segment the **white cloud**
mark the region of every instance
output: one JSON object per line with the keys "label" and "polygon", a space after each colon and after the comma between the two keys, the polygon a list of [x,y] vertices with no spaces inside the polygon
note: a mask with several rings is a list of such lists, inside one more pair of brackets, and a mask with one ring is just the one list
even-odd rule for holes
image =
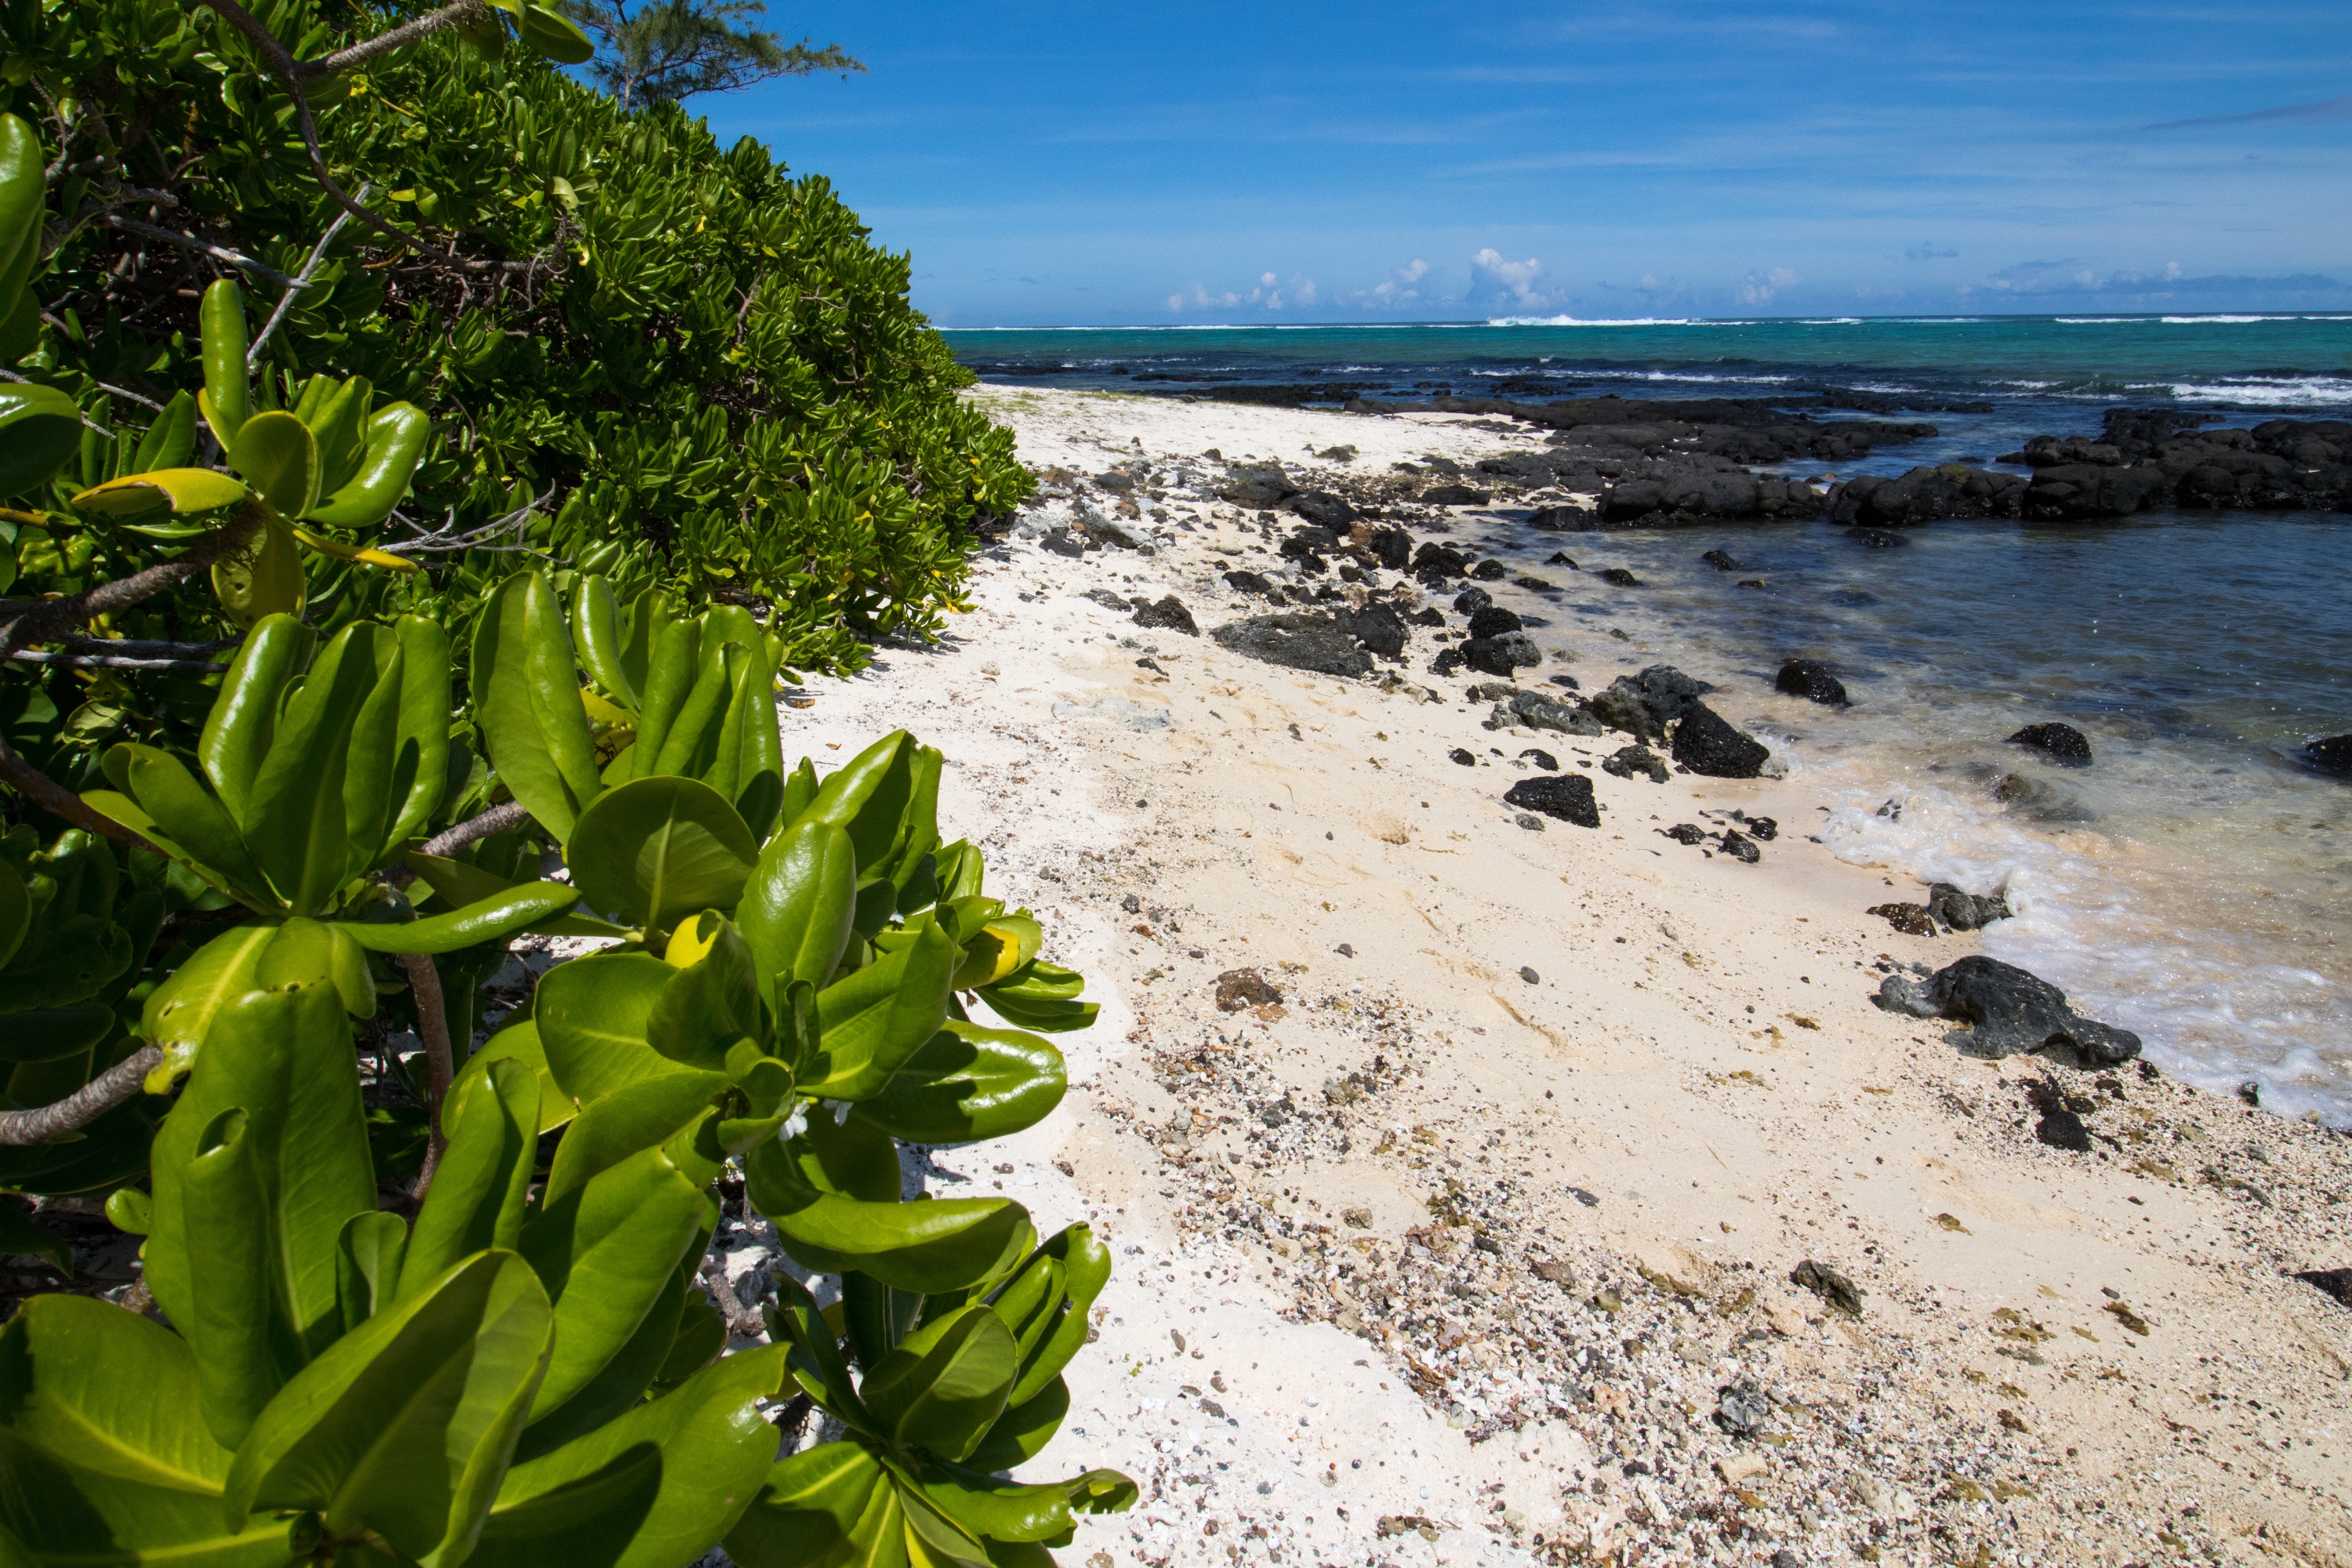
{"label": "white cloud", "polygon": [[1276,275],[1271,271],[1267,271],[1262,274],[1260,280],[1261,288],[1271,289],[1277,283]]}
{"label": "white cloud", "polygon": [[1762,305],[1769,303],[1780,290],[1798,281],[1798,275],[1792,270],[1783,268],[1773,268],[1764,271],[1749,273],[1738,291],[1738,298],[1743,304]]}
{"label": "white cloud", "polygon": [[1405,284],[1416,283],[1430,274],[1431,267],[1425,260],[1416,258],[1403,268],[1398,269],[1398,279]]}
{"label": "white cloud", "polygon": [[2167,263],[2163,276],[2168,280],[2177,280],[2183,277],[2183,270],[2179,261],[2171,261]]}
{"label": "white cloud", "polygon": [[1536,283],[1543,269],[1539,259],[1531,258],[1524,261],[1508,261],[1492,247],[1480,248],[1472,258],[1472,298],[1497,298],[1523,308],[1538,308],[1548,302],[1546,296],[1537,289]]}

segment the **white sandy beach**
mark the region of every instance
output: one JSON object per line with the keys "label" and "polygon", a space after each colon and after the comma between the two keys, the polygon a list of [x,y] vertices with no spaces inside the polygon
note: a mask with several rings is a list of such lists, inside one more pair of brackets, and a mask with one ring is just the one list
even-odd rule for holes
{"label": "white sandy beach", "polygon": [[[891,649],[786,718],[786,752],[833,762],[898,725],[947,752],[941,827],[985,846],[996,894],[1031,905],[1105,1008],[1091,1034],[1064,1037],[1075,1086],[1058,1115],[1001,1152],[940,1151],[933,1191],[1002,1187],[1050,1227],[1091,1215],[1119,1261],[1053,1464],[1124,1467],[1145,1487],[1136,1511],[1082,1525],[1069,1563],[1939,1563],[2352,1562],[2352,1312],[2293,1273],[2352,1266],[2346,1140],[2129,1069],[2101,1075],[1961,1057],[1933,1025],[1876,1009],[1880,963],[1948,964],[1971,939],[1901,936],[1865,907],[1925,892],[1812,842],[1822,805],[1796,780],[1619,779],[1591,768],[1603,826],[1522,827],[1501,798],[1538,747],[1580,772],[1626,740],[1491,730],[1420,631],[1387,686],[1264,665],[1082,595],[1178,596],[1206,631],[1252,612],[1214,572],[1280,565],[1253,515],[1211,499],[1224,458],[1372,475],[1434,453],[1469,463],[1526,438],[1458,416],[1380,417],[987,387],[972,395],[1017,430],[1025,464],[1077,477],[1146,461],[1131,523],[1152,546],[1061,557],[1022,537],[992,547],[943,646]],[[1742,729],[1811,722],[1803,702],[1678,657],[1672,627],[1633,620],[1537,634],[1585,689],[1663,661],[1722,688],[1710,701]],[[1678,822],[1719,830],[1734,808],[1781,826],[1753,866],[1662,837]],[[2091,1152],[2035,1142],[2035,1091],[2083,1107]],[[1811,1259],[1862,1291],[1858,1321],[1789,1279]],[[1218,976],[1250,968],[1281,1001],[1220,1011]],[[1069,483],[1019,529],[1070,518]]]}

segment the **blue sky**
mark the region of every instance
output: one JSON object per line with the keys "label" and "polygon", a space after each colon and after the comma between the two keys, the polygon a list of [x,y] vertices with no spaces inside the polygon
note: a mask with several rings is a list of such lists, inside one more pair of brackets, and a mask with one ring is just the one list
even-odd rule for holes
{"label": "blue sky", "polygon": [[913,253],[916,303],[948,326],[1773,314],[2352,308],[2352,5],[2342,0],[2236,4],[1529,5],[945,5],[910,0],[889,7],[824,4],[772,13],[771,26],[846,46],[870,74],[788,81],[694,102],[724,138],[753,134],[797,170],[827,174],[887,247]]}

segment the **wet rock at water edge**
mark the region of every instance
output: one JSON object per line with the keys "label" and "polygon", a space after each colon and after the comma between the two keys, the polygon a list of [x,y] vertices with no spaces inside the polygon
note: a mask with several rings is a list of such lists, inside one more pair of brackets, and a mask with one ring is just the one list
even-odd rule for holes
{"label": "wet rock at water edge", "polygon": [[1524,632],[1512,631],[1487,638],[1473,638],[1461,645],[1461,657],[1469,667],[1483,672],[1508,679],[1519,668],[1538,666],[1542,661],[1541,650]]}
{"label": "wet rock at water edge", "polygon": [[1668,727],[1696,706],[1701,695],[1715,689],[1670,666],[1655,665],[1643,669],[1637,677],[1620,677],[1591,699],[1591,711],[1603,723],[1633,734],[1645,742],[1663,736]]}
{"label": "wet rock at water edge", "polygon": [[2113,1066],[2138,1056],[2142,1043],[2136,1034],[2080,1016],[2067,1004],[2063,991],[2022,969],[1980,954],[1969,954],[1922,982],[1898,973],[1881,982],[1876,1004],[1886,1011],[1920,1017],[1944,1017],[1969,1026],[1957,1042],[1964,1054],[1989,1060],[2032,1051],[2085,1067]]}
{"label": "wet rock at water edge", "polygon": [[2299,756],[2306,764],[2321,772],[2345,777],[2352,777],[2352,732],[2313,740],[2301,749]]}
{"label": "wet rock at water edge", "polygon": [[1504,795],[1505,803],[1564,822],[1596,829],[1601,826],[1596,798],[1591,780],[1581,774],[1569,775],[1539,775],[1521,781]]}
{"label": "wet rock at water edge", "polygon": [[1443,484],[1423,490],[1418,499],[1425,504],[1446,507],[1484,506],[1492,501],[1491,492],[1478,490],[1461,484]]}
{"label": "wet rock at water edge", "polygon": [[1623,747],[1601,763],[1602,770],[1615,776],[1629,779],[1640,775],[1648,777],[1654,783],[1662,784],[1669,781],[1669,768],[1665,760],[1645,745],[1635,744]]}
{"label": "wet rock at water edge", "polygon": [[1171,594],[1155,602],[1139,604],[1133,617],[1135,624],[1147,628],[1176,630],[1192,636],[1199,636],[1199,628],[1189,610]]}
{"label": "wet rock at water edge", "polygon": [[1984,896],[1969,895],[1948,882],[1931,884],[1927,911],[1951,930],[1972,931],[2011,916],[2004,895]]}
{"label": "wet rock at water edge", "polygon": [[1577,563],[1564,552],[1556,552],[1552,556],[1547,558],[1545,564],[1564,566],[1570,570],[1580,570]]}
{"label": "wet rock at water edge", "polygon": [[1591,531],[1600,528],[1600,514],[1597,509],[1566,505],[1554,505],[1538,509],[1529,519],[1528,526],[1538,531]]}
{"label": "wet rock at water edge", "polygon": [[1471,563],[1468,557],[1457,551],[1425,541],[1419,546],[1411,562],[1412,574],[1427,587],[1441,589],[1449,579],[1468,577]]}
{"label": "wet rock at water edge", "polygon": [[[1541,692],[1513,692],[1496,701],[1483,727],[1496,730],[1520,726],[1566,734],[1597,736],[1604,732],[1601,724],[1591,713],[1576,704],[1554,701]],[[1480,690],[1473,688],[1474,697]]]}
{"label": "wet rock at water edge", "polygon": [[1700,557],[1701,561],[1722,572],[1728,572],[1748,570],[1745,564],[1738,562],[1727,552],[1719,548],[1705,552]]}
{"label": "wet rock at water edge", "polygon": [[1619,567],[1606,568],[1599,574],[1602,581],[1620,587],[1636,587],[1644,585],[1629,569]]}
{"label": "wet rock at water edge", "polygon": [[2093,752],[2087,738],[2078,730],[2063,722],[2047,721],[2027,726],[2007,737],[2007,743],[2021,745],[2039,752],[2057,765],[2076,768],[2092,766]]}
{"label": "wet rock at water edge", "polygon": [[1801,1263],[1790,1274],[1790,1282],[1813,1292],[1832,1307],[1857,1319],[1863,1315],[1863,1294],[1848,1278],[1835,1268],[1808,1258]]}
{"label": "wet rock at water edge", "polygon": [[1848,531],[1847,536],[1864,548],[1876,550],[1904,547],[1909,542],[1900,534],[1885,530],[1871,528],[1855,528]]}
{"label": "wet rock at water edge", "polygon": [[1759,776],[1770,756],[1769,749],[1736,728],[1703,704],[1695,704],[1676,725],[1671,749],[1674,761],[1696,774],[1723,778],[1751,778]]}
{"label": "wet rock at water edge", "polygon": [[1474,584],[1465,588],[1453,601],[1453,607],[1456,614],[1473,617],[1492,605],[1492,595],[1484,588]]}
{"label": "wet rock at water edge", "polygon": [[1775,678],[1775,689],[1785,694],[1800,697],[1822,705],[1848,706],[1850,701],[1843,684],[1824,662],[1807,658],[1792,658],[1785,661]]}
{"label": "wet rock at water edge", "polygon": [[1215,1005],[1221,1011],[1233,1012],[1263,1005],[1282,1004],[1284,994],[1253,967],[1226,971],[1218,975],[1215,984]]}
{"label": "wet rock at water edge", "polygon": [[1470,574],[1474,581],[1484,582],[1494,582],[1503,580],[1507,574],[1507,569],[1499,560],[1488,559],[1478,562],[1473,568]]}
{"label": "wet rock at water edge", "polygon": [[1214,641],[1247,657],[1278,666],[1343,677],[1360,676],[1373,669],[1373,660],[1335,619],[1325,614],[1281,613],[1244,618],[1215,628]]}

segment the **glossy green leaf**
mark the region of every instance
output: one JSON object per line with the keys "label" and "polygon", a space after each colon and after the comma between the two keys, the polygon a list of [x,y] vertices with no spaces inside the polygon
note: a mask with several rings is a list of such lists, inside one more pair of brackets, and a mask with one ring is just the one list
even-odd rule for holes
{"label": "glossy green leaf", "polygon": [[1037,1123],[1058,1105],[1066,1088],[1066,1068],[1058,1050],[1034,1035],[950,1021],[896,1071],[879,1093],[855,1105],[852,1113],[905,1142],[932,1144],[968,1142],[1007,1136]]}
{"label": "glossy green leaf", "polygon": [[634,711],[641,705],[637,687],[628,672],[622,618],[609,581],[600,574],[582,574],[574,588],[572,627],[583,668],[620,705]]}
{"label": "glossy green leaf", "polygon": [[176,394],[154,419],[138,447],[130,473],[180,468],[185,466],[194,451],[196,409],[194,398],[185,391]]}
{"label": "glossy green leaf", "polygon": [[263,950],[253,976],[255,985],[269,988],[325,983],[332,986],[348,1015],[371,1017],[375,1010],[375,995],[364,952],[348,934],[348,928],[298,917],[285,921]]}
{"label": "glossy green leaf", "polygon": [[663,990],[677,972],[661,961],[643,953],[607,953],[584,956],[556,966],[541,981],[533,1011],[550,1074],[566,1098],[583,1104],[635,1080],[677,1072],[679,1068],[652,1049],[646,1041],[647,1023]]}
{"label": "glossy green leaf", "polygon": [[558,1086],[550,1070],[541,1041],[536,1017],[506,1025],[457,1070],[448,1097],[445,1100],[445,1115],[463,1114],[462,1100],[484,1081],[488,1068],[498,1061],[513,1060],[528,1068],[536,1077],[540,1086],[538,1134],[542,1135],[568,1123],[577,1115],[577,1106]]}
{"label": "glossy green leaf", "polygon": [[726,1082],[715,1075],[674,1071],[636,1080],[585,1104],[560,1143],[541,1199],[541,1206],[552,1205],[601,1173],[642,1152],[662,1146],[709,1111],[710,1099]]}
{"label": "glossy green leaf", "polygon": [[876,1202],[820,1187],[803,1161],[806,1136],[789,1144],[770,1143],[754,1148],[744,1156],[748,1197],[774,1224],[787,1252],[805,1268],[835,1274],[855,1268],[898,1289],[934,1294],[963,1289],[1003,1271],[1032,1246],[1034,1235],[1025,1210],[1003,1198]]}
{"label": "glossy green leaf", "polygon": [[472,687],[478,727],[501,781],[539,823],[562,843],[569,840],[580,814],[602,790],[572,663],[574,654],[560,607],[545,580],[534,572],[509,577],[494,590],[478,620],[472,654]]}
{"label": "glossy green leaf", "polygon": [[657,771],[654,765],[684,709],[698,671],[701,639],[700,623],[691,620],[671,620],[654,630],[637,728],[638,773],[650,774]]}
{"label": "glossy green leaf", "polygon": [[253,493],[244,482],[230,475],[206,469],[183,468],[145,472],[115,479],[82,491],[70,499],[75,510],[112,518],[134,518],[152,511],[168,511],[180,514],[204,512],[236,505],[249,499]]}
{"label": "glossy green leaf", "polygon": [[390,923],[339,922],[334,928],[368,951],[395,953],[446,953],[492,942],[502,942],[540,922],[570,910],[580,900],[579,889],[567,884],[547,881],[523,884],[464,907],[413,921]]}
{"label": "glossy green leaf", "polygon": [[[71,1248],[62,1237],[40,1225],[11,1203],[0,1202],[0,1256],[42,1257],[50,1260],[64,1277],[72,1278],[74,1270]],[[11,1028],[17,1026],[19,1016],[11,1015],[8,1019]]]}
{"label": "glossy green leaf", "polygon": [[1018,1371],[1016,1346],[1003,1321],[983,1305],[974,1303],[916,1330],[867,1373],[860,1387],[864,1402],[894,1443],[923,1449],[943,1459],[960,1459],[971,1451],[1001,1415]]}
{"label": "glossy green leaf", "polygon": [[119,756],[132,796],[163,833],[193,857],[196,867],[216,884],[248,897],[268,898],[267,884],[247,849],[231,813],[173,754],[150,746],[129,744],[116,747],[109,761]]}
{"label": "glossy green leaf", "polygon": [[338,1294],[344,1333],[350,1332],[391,1305],[396,1298],[408,1251],[409,1226],[399,1215],[385,1210],[353,1215],[347,1221],[338,1241]]}
{"label": "glossy green leaf", "polygon": [[59,1007],[15,1010],[0,1016],[0,1063],[13,1064],[54,1061],[87,1052],[108,1034],[117,1022],[116,1011],[104,1004],[92,1002]]}
{"label": "glossy green leaf", "polygon": [[354,626],[332,639],[320,652],[303,683],[288,700],[238,825],[245,841],[271,886],[295,913],[309,914],[324,908],[346,879],[348,836],[342,789],[350,731],[376,678],[373,646],[377,636],[391,634],[373,626]]}
{"label": "glossy green leaf", "polygon": [[314,1355],[341,1331],[337,1283],[338,1238],[349,1216],[377,1207],[356,1064],[340,1000],[330,986],[313,985],[292,991],[248,991],[216,1008],[185,1089],[156,1137],[153,1152],[153,1227],[145,1252],[149,1288],[175,1323],[193,1321],[207,1283],[189,1238],[190,1200],[184,1189],[184,1168],[197,1155],[205,1131],[224,1110],[241,1108],[248,1117],[242,1142],[251,1148],[262,1189],[268,1229],[268,1299],[284,1317],[300,1356]]}
{"label": "glossy green leaf", "polygon": [[947,1016],[950,981],[961,951],[934,925],[923,931],[909,945],[844,977],[816,994],[821,1053],[800,1068],[807,1094],[853,1101],[877,1095],[900,1066],[934,1035]]}
{"label": "glossy green leaf", "polygon": [[517,32],[521,42],[535,52],[561,65],[581,65],[593,58],[595,45],[577,25],[560,13],[527,3],[519,9]]}
{"label": "glossy green leaf", "polygon": [[202,946],[152,993],[142,1006],[140,1034],[151,1042],[165,1048],[168,1059],[175,1046],[193,1047],[202,1042],[219,1011],[254,987],[261,956],[278,932],[274,924],[252,923],[224,931]]}
{"label": "glossy green leaf", "polygon": [[317,500],[320,478],[320,452],[311,431],[294,413],[267,410],[249,416],[228,447],[227,463],[283,517],[291,518],[303,515]]}
{"label": "glossy green leaf", "polygon": [[783,1375],[782,1350],[766,1348],[727,1357],[662,1396],[548,1454],[519,1464],[509,1473],[478,1548],[478,1561],[521,1568],[670,1568],[695,1561],[723,1537],[758,1494],[774,1457],[777,1436],[758,1411],[758,1400],[775,1395]]}
{"label": "glossy green leaf", "polygon": [[684,916],[707,908],[731,908],[740,897],[759,850],[749,830],[730,802],[709,786],[688,777],[644,777],[605,792],[582,815],[565,852],[584,900],[592,908],[630,923],[667,930]]}
{"label": "glossy green leaf", "polygon": [[768,841],[742,891],[735,918],[752,953],[762,994],[773,1006],[784,984],[797,978],[824,988],[831,979],[849,942],[856,888],[855,851],[846,833],[836,825],[803,819]]}
{"label": "glossy green leaf", "polygon": [[531,1460],[589,1434],[643,1400],[660,1373],[678,1338],[679,1325],[689,1300],[703,1301],[701,1290],[690,1288],[698,1258],[691,1254],[681,1261],[669,1287],[659,1293],[632,1337],[578,1393],[543,1418],[527,1426],[517,1449],[517,1462]]}
{"label": "glossy green leaf", "polygon": [[56,388],[37,384],[0,384],[0,497],[16,497],[40,489],[59,471],[79,448],[82,428],[79,412],[72,398]]}
{"label": "glossy green leaf", "polygon": [[184,1493],[216,1494],[228,1472],[233,1454],[214,1439],[198,1415],[198,1373],[194,1356],[180,1336],[146,1318],[90,1298],[58,1293],[31,1297],[0,1331],[0,1426],[67,1464],[89,1473]]}
{"label": "glossy green leaf", "polygon": [[1008,1399],[1007,1407],[964,1462],[979,1471],[1012,1470],[1037,1456],[1051,1441],[1067,1415],[1071,1397],[1065,1381],[1058,1375],[1047,1381],[1042,1389],[1017,1404]]}
{"label": "glossy green leaf", "polygon": [[749,947],[732,925],[722,922],[714,941],[700,960],[676,973],[648,1019],[647,1042],[665,1058],[702,1071],[725,1073],[730,1050],[740,1040],[759,1041],[766,1032]]}
{"label": "glossy green leaf", "polygon": [[248,417],[250,394],[247,366],[247,331],[241,289],[234,277],[219,279],[206,288],[199,305],[200,343],[204,372],[203,409],[221,449],[230,451]]}
{"label": "glossy green leaf", "polygon": [[525,1224],[521,1249],[544,1283],[553,1304],[559,1331],[554,1355],[532,1406],[533,1417],[543,1416],[582,1390],[631,1340],[698,1234],[706,1195],[658,1149],[646,1149],[601,1171],[546,1205]]}
{"label": "glossy green leaf", "polygon": [[367,421],[364,451],[352,476],[306,510],[306,520],[341,529],[369,529],[383,521],[404,497],[432,434],[431,417],[416,407],[403,401],[375,410]]}
{"label": "glossy green leaf", "polygon": [[253,626],[228,670],[204,725],[198,745],[198,757],[215,791],[234,818],[244,821],[252,789],[275,739],[283,693],[309,659],[315,642],[313,633],[290,616],[270,616]]}
{"label": "glossy green leaf", "polygon": [[537,1151],[540,1085],[536,1073],[525,1063],[505,1058],[487,1067],[482,1089],[460,1103],[445,1102],[443,1126],[448,1142],[410,1237],[404,1267],[412,1282],[434,1279],[462,1258],[487,1248],[516,1249],[520,1241]]}
{"label": "glossy green leaf", "polygon": [[196,1354],[202,1408],[206,1426],[225,1447],[241,1444],[263,1407],[299,1367],[302,1359],[288,1319],[273,1300],[272,1217],[245,1110],[231,1105],[200,1129],[191,1157],[178,1170],[178,1194],[193,1310],[173,1318]]}
{"label": "glossy green leaf", "polygon": [[297,414],[309,428],[316,444],[319,466],[316,495],[331,495],[354,477],[365,449],[365,423],[373,403],[373,387],[365,377],[354,377],[333,388],[319,408],[298,407]]}
{"label": "glossy green leaf", "polygon": [[368,864],[376,866],[396,847],[421,832],[443,798],[448,775],[449,721],[453,707],[448,642],[442,626],[432,621],[414,616],[401,617],[394,626],[403,654],[402,680],[395,725],[395,750],[391,778],[397,803],[391,826]]}
{"label": "glossy green leaf", "polygon": [[913,737],[902,729],[875,742],[826,779],[798,820],[816,820],[843,827],[851,837],[860,877],[875,873],[898,838],[906,809],[914,794],[914,752],[918,748]]}
{"label": "glossy green leaf", "polygon": [[232,1465],[225,1491],[228,1510],[316,1510],[331,1535],[349,1536],[369,1529],[412,1559],[441,1549],[453,1563],[465,1557],[493,1500],[556,1331],[547,1296],[533,1272],[512,1253],[493,1250],[470,1258],[341,1339],[288,1384],[262,1415]]}
{"label": "glossy green leaf", "polygon": [[779,1459],[769,1470],[756,1500],[725,1540],[729,1556],[742,1568],[809,1568],[835,1562],[878,1492],[887,1497],[892,1483],[872,1451],[856,1442],[838,1441],[819,1445]]}

